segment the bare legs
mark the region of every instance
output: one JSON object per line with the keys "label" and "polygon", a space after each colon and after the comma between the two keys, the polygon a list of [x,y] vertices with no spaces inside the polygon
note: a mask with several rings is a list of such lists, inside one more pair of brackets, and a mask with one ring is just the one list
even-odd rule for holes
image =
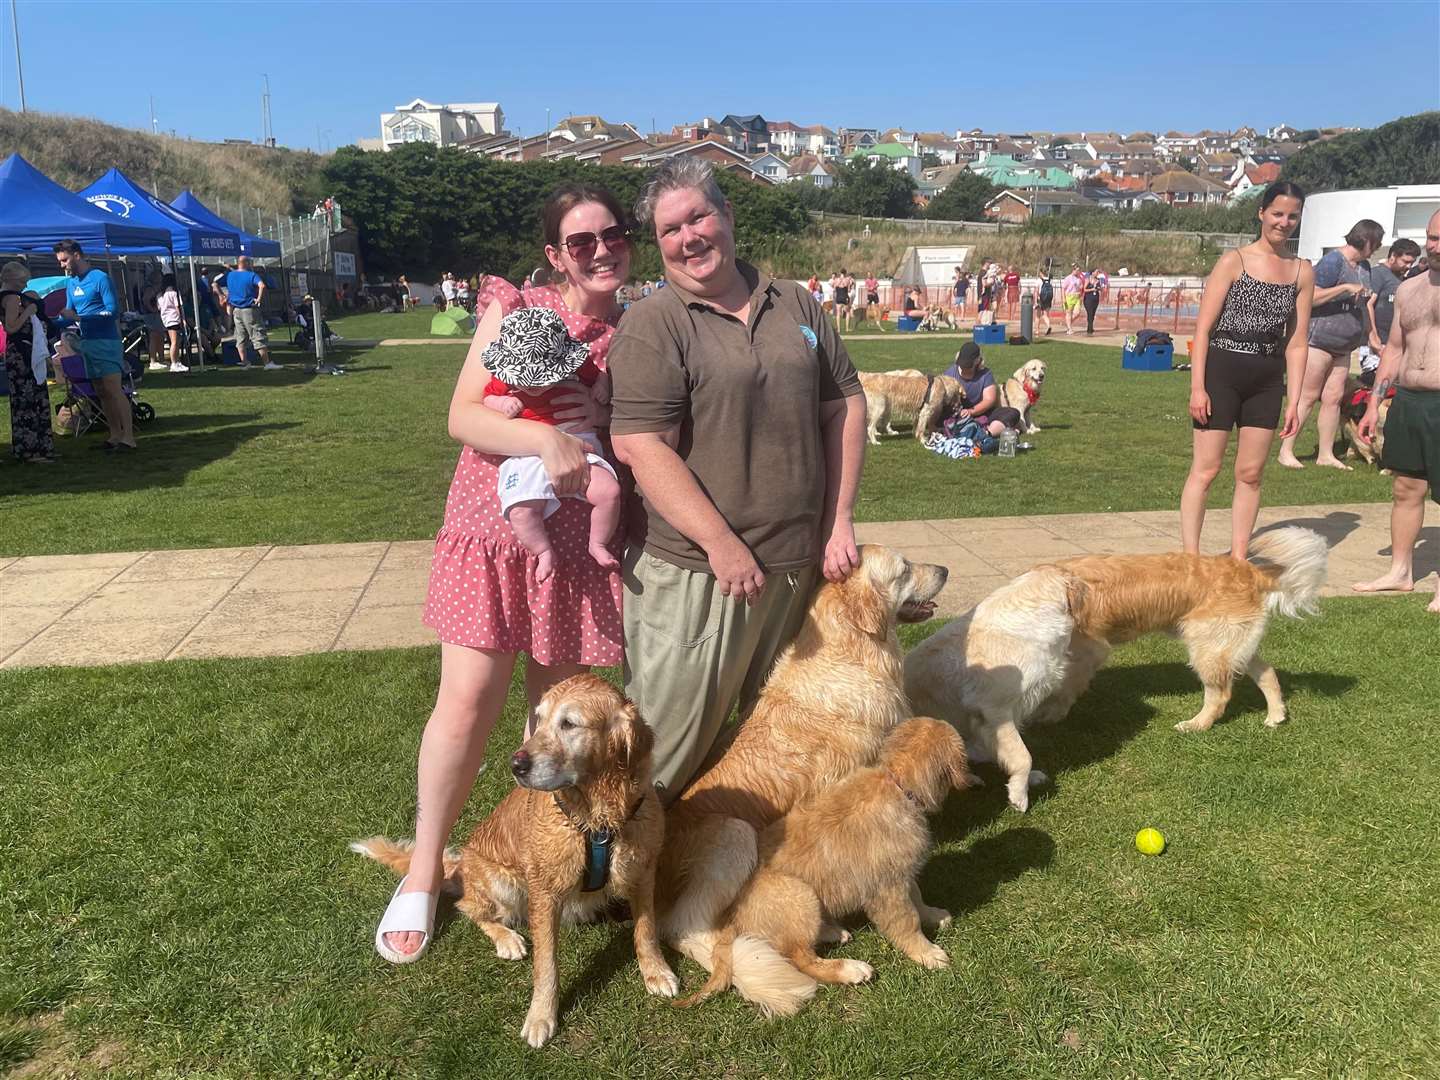
{"label": "bare legs", "polygon": [[1182,490],[1181,501],[1181,533],[1183,550],[1190,554],[1200,554],[1200,541],[1209,489],[1220,470],[1229,437],[1229,431],[1193,430],[1192,466]]}
{"label": "bare legs", "polygon": [[[1408,592],[1413,590],[1413,574],[1412,563],[1414,548],[1423,524],[1428,483],[1426,479],[1396,475],[1393,479],[1393,498],[1391,514],[1391,565],[1387,573],[1372,581],[1354,584],[1352,588],[1359,592],[1396,591]],[[1437,598],[1428,608],[1432,611],[1440,611],[1440,589],[1437,589]]]}
{"label": "bare legs", "polygon": [[1304,378],[1297,401],[1297,434],[1282,441],[1278,460],[1285,468],[1303,468],[1294,452],[1295,440],[1315,405],[1318,401],[1321,407],[1317,417],[1317,431],[1319,442],[1316,464],[1347,470],[1348,466],[1334,456],[1334,442],[1339,429],[1339,410],[1348,371],[1349,355],[1337,357],[1313,347],[1308,351]]}
{"label": "bare legs", "polygon": [[135,447],[136,442],[133,430],[133,416],[132,407],[122,388],[122,377],[118,374],[106,374],[98,380],[98,389],[102,407],[110,437],[110,442]]}
{"label": "bare legs", "polygon": [[[1264,467],[1274,436],[1272,428],[1240,427],[1235,463],[1231,521],[1231,555],[1237,559],[1245,559],[1258,512]],[[1183,551],[1192,554],[1199,554],[1208,490],[1220,470],[1229,437],[1229,431],[1194,431],[1192,468],[1186,480],[1181,497],[1181,530]]]}
{"label": "bare legs", "polygon": [[[422,737],[419,754],[416,832],[409,871],[401,891],[435,893],[442,884],[442,859],[445,845],[477,776],[489,734],[505,703],[516,655],[469,648],[441,642],[441,678],[436,703]],[[387,945],[401,954],[415,952],[425,939],[422,932],[387,933]]]}

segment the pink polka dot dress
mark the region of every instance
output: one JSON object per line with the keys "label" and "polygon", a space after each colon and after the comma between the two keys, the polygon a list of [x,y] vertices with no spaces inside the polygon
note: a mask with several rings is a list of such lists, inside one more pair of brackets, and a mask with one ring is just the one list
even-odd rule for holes
{"label": "pink polka dot dress", "polygon": [[[566,498],[546,523],[555,554],[555,570],[543,584],[534,582],[535,557],[518,541],[500,512],[497,469],[504,458],[464,447],[447,498],[444,523],[437,535],[422,621],[447,643],[502,652],[526,652],[544,666],[567,662],[601,666],[618,664],[623,657],[622,587],[618,571],[604,571],[587,552],[590,506],[583,500]],[[545,306],[560,314],[573,338],[591,344],[590,355],[602,370],[616,324],[569,311],[556,288],[526,288],[523,294],[501,278],[487,277],[477,297],[476,311],[483,312],[493,300],[507,314],[521,307]]]}

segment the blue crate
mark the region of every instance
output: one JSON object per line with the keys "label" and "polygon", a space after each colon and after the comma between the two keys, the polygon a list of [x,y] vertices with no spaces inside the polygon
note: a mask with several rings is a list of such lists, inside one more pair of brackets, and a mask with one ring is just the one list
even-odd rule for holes
{"label": "blue crate", "polygon": [[973,340],[979,345],[993,344],[1002,345],[1006,343],[1006,324],[996,323],[989,325],[976,325],[973,329]]}
{"label": "blue crate", "polygon": [[1149,346],[1137,352],[1128,347],[1122,348],[1122,367],[1129,370],[1150,371],[1170,371],[1173,366],[1173,343]]}
{"label": "blue crate", "polygon": [[904,332],[913,332],[917,331],[922,320],[920,318],[911,316],[901,316],[895,320],[897,330]]}

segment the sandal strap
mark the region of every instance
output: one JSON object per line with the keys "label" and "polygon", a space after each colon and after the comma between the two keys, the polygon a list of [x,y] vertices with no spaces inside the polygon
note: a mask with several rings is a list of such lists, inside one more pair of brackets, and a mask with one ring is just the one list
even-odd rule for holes
{"label": "sandal strap", "polygon": [[439,893],[408,892],[403,894],[398,890],[405,884],[402,880],[386,909],[379,924],[378,933],[382,935],[390,933],[417,932],[429,935],[433,930],[434,918]]}

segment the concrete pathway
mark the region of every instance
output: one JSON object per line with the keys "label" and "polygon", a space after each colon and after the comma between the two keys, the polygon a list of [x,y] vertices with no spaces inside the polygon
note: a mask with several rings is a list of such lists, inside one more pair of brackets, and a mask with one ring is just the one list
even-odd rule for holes
{"label": "concrete pathway", "polygon": [[[158,551],[61,556],[0,557],[0,669],[42,665],[82,665],[200,657],[290,655],[337,650],[390,648],[434,643],[434,634],[420,623],[432,542],[416,541]],[[869,523],[856,528],[861,541],[895,546],[913,559],[945,565],[951,573],[937,612],[946,617],[961,613],[1011,577],[1046,559],[1085,553],[1154,553],[1179,549],[1178,515],[1172,511]],[[1328,595],[1349,595],[1352,581],[1378,576],[1387,566],[1389,503],[1269,508],[1261,511],[1260,527],[1290,522],[1319,530],[1332,544]],[[1203,549],[1217,553],[1228,548],[1229,512],[1215,511],[1207,516]]]}

